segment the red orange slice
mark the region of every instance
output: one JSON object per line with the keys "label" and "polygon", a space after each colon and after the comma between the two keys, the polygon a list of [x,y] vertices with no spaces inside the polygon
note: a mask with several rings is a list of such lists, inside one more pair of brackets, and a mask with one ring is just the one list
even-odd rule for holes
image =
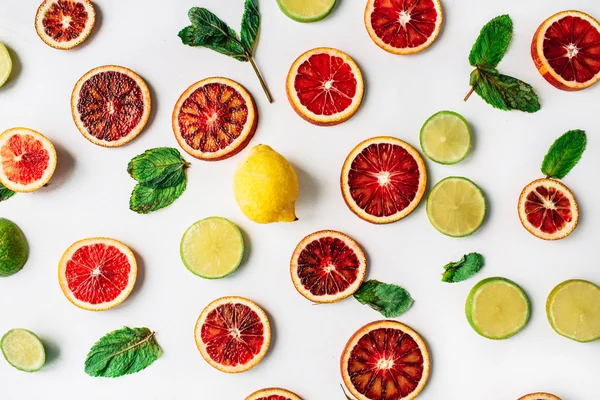
{"label": "red orange slice", "polygon": [[57,49],[66,50],[74,48],[83,42],[89,35],[94,27],[96,14],[91,1],[87,0],[44,0],[37,10],[35,21],[35,27],[38,35],[47,45]]}
{"label": "red orange slice", "polygon": [[561,400],[560,398],[554,395],[547,393],[540,392],[538,393],[533,393],[522,397],[518,400]]}
{"label": "red orange slice", "polygon": [[269,388],[267,389],[263,389],[256,392],[247,397],[246,400],[302,400],[299,396],[287,390],[278,388]]}

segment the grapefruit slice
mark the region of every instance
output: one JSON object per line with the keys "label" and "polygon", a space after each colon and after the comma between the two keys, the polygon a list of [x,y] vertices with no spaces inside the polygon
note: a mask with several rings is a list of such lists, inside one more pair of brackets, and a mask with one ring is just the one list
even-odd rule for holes
{"label": "grapefruit slice", "polygon": [[87,0],[44,0],[37,10],[35,21],[35,27],[38,35],[47,45],[57,49],[64,50],[72,49],[85,41],[94,27],[96,14],[91,1]]}
{"label": "grapefruit slice", "polygon": [[148,120],[151,109],[151,101],[149,89],[141,77],[131,70],[120,66],[108,65],[93,69],[80,78],[73,91],[71,99],[71,108],[74,121],[82,135],[93,143],[105,147],[119,147],[133,140],[144,128]]}
{"label": "grapefruit slice", "polygon": [[569,10],[557,13],[543,22],[534,35],[531,46],[531,55],[538,70],[547,81],[558,89],[569,91],[574,91],[584,89],[594,84],[600,80],[600,23],[589,15],[580,11]]}
{"label": "grapefruit slice", "polygon": [[540,392],[536,393],[534,393],[526,395],[520,398],[519,400],[561,400],[560,398],[552,394]]}
{"label": "grapefruit slice", "polygon": [[353,396],[358,400],[383,400],[391,399],[411,400],[417,397],[424,387],[429,377],[430,367],[429,352],[422,338],[412,329],[396,321],[388,320],[372,322],[360,329],[351,337],[344,350],[341,359],[341,371],[344,384]]}
{"label": "grapefruit slice", "polygon": [[271,336],[270,325],[266,314],[260,307],[250,300],[240,297],[223,297],[212,302],[201,313],[197,321],[195,329],[195,338],[197,346],[203,358],[213,367],[223,372],[230,373],[239,373],[247,371],[257,365],[265,355],[269,347]]}
{"label": "grapefruit slice", "polygon": [[364,84],[361,72],[354,60],[344,52],[330,48],[317,48],[308,51],[299,57],[293,64],[287,76],[286,90],[289,101],[295,111],[300,117],[313,124],[323,126],[330,126],[339,124],[346,121],[354,115],[362,102],[364,91]]}
{"label": "grapefruit slice", "polygon": [[103,311],[114,307],[122,303],[130,294],[135,284],[137,272],[137,264],[133,253],[126,245],[116,240],[107,238],[90,238],[76,242],[67,249],[59,262],[58,277],[61,288],[64,294],[71,303],[80,308],[91,311]]}
{"label": "grapefruit slice", "polygon": [[365,254],[360,246],[351,238],[340,232],[326,230],[313,233],[304,238],[297,246],[292,256],[291,263],[291,275],[294,285],[300,294],[309,300],[318,303],[330,303],[339,301],[352,295],[357,291],[365,278],[367,265]]}
{"label": "grapefruit slice", "polygon": [[245,88],[236,82],[225,78],[216,77],[203,80],[192,85],[181,95],[175,106],[172,118],[172,124],[176,139],[182,148],[190,155],[201,160],[210,161],[216,161],[226,159],[235,155],[245,148],[254,135],[257,127],[258,115],[253,98]]}
{"label": "grapefruit slice", "polygon": [[302,400],[299,396],[287,390],[278,388],[269,388],[267,389],[263,389],[256,392],[247,397],[246,400]]}
{"label": "grapefruit slice", "polygon": [[518,206],[519,217],[523,226],[533,235],[544,240],[561,240],[571,234],[578,225],[579,217],[579,210],[577,202],[572,192],[562,183],[554,179],[545,178],[534,181],[525,187],[520,196]]}
{"label": "grapefruit slice", "polygon": [[430,46],[436,39],[440,31],[443,19],[442,8],[439,0],[409,0],[405,1],[391,0],[368,0],[364,17],[365,26],[371,38],[379,47],[393,54],[404,55],[420,52]]}
{"label": "grapefruit slice", "polygon": [[57,159],[56,151],[52,143],[42,134],[33,130],[25,128],[11,128],[0,134],[0,183],[14,192],[31,192],[40,189],[50,180],[55,170]]}
{"label": "grapefruit slice", "polygon": [[395,222],[405,217],[413,211],[422,199],[426,188],[427,176],[426,167],[420,154],[410,145],[398,139],[391,137],[374,137],[361,143],[353,149],[345,160],[341,175],[341,188],[344,199],[351,211],[361,218],[369,222],[379,224]]}

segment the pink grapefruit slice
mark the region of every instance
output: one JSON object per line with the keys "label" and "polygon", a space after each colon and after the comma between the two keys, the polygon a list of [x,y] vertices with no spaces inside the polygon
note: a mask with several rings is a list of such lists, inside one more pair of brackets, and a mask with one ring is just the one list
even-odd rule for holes
{"label": "pink grapefruit slice", "polygon": [[94,27],[96,14],[91,1],[87,0],[44,0],[37,10],[35,21],[35,27],[38,35],[47,45],[57,49],[64,50],[72,49],[85,41]]}
{"label": "pink grapefruit slice", "polygon": [[522,397],[518,400],[561,400],[560,398],[552,394],[547,393],[543,392],[539,392],[537,393],[533,393]]}
{"label": "pink grapefruit slice", "polygon": [[256,392],[247,397],[246,400],[302,400],[299,396],[285,389],[277,388],[269,388],[267,389],[263,389]]}

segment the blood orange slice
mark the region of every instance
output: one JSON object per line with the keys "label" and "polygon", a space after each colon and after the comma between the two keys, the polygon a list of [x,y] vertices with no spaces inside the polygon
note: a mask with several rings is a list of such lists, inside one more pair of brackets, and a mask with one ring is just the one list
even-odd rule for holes
{"label": "blood orange slice", "polygon": [[292,256],[291,263],[291,275],[294,285],[300,294],[309,300],[318,303],[332,303],[348,297],[358,290],[365,277],[367,264],[365,255],[359,244],[346,235],[340,232],[326,230],[313,233],[304,238],[297,246]]}
{"label": "blood orange slice", "polygon": [[391,137],[374,137],[363,142],[356,146],[348,156],[344,164],[341,175],[341,188],[344,199],[351,211],[361,218],[369,222],[379,224],[395,222],[405,217],[413,211],[421,200],[425,192],[427,179],[426,167],[420,154],[410,145],[398,139]]}
{"label": "blood orange slice", "polygon": [[90,71],[80,78],[73,91],[71,99],[71,107],[73,118],[79,130],[85,138],[95,144],[106,147],[119,147],[133,140],[144,128],[148,120],[151,109],[151,101],[149,89],[141,77],[134,72],[124,67],[110,65],[96,68]]}
{"label": "blood orange slice", "polygon": [[135,284],[137,273],[137,265],[134,255],[126,245],[116,240],[107,238],[90,238],[76,242],[67,249],[59,262],[58,277],[62,291],[69,301],[78,307],[92,311],[103,311],[114,307],[122,303],[130,294]]}
{"label": "blood orange slice", "polygon": [[247,397],[246,400],[302,400],[299,396],[287,390],[278,388],[269,388],[267,389],[263,389],[256,392]]}
{"label": "blood orange slice", "polygon": [[436,39],[440,31],[443,19],[442,8],[439,0],[368,0],[365,12],[365,25],[370,36],[377,45],[390,53],[402,55],[417,53],[429,47]]}
{"label": "blood orange slice", "polygon": [[72,49],[82,43],[89,35],[94,27],[96,14],[92,3],[88,0],[44,0],[37,10],[35,21],[35,26],[38,36],[48,45],[54,48],[64,50]]}
{"label": "blood orange slice", "polygon": [[305,53],[298,58],[291,67],[287,77],[286,89],[288,98],[293,108],[298,115],[307,121],[316,125],[328,126],[340,124],[353,116],[358,109],[362,101],[364,92],[364,84],[361,71],[351,57],[338,50],[330,48],[316,48]]}
{"label": "blood orange slice", "polygon": [[197,321],[195,329],[195,338],[197,346],[203,358],[213,367],[223,372],[230,373],[239,373],[247,371],[257,365],[265,355],[270,345],[271,334],[269,321],[264,311],[252,301],[241,297],[223,297],[212,302],[201,313]]}
{"label": "blood orange slice", "polygon": [[57,157],[55,149],[51,142],[42,134],[33,130],[25,128],[13,128],[0,133],[0,183],[14,192],[32,192],[42,187],[50,180],[56,167]]}
{"label": "blood orange slice", "polygon": [[341,371],[344,384],[353,396],[360,400],[411,400],[417,397],[424,387],[429,377],[430,367],[430,360],[428,350],[424,342],[418,334],[410,328],[396,321],[387,320],[373,322],[360,329],[351,337],[344,350],[341,359]]}
{"label": "blood orange slice", "polygon": [[217,77],[203,80],[189,87],[180,97],[174,109],[172,123],[175,136],[180,145],[187,153],[196,158],[207,161],[216,161],[226,159],[235,155],[245,148],[254,135],[257,127],[258,115],[253,98],[243,86],[229,79]]}
{"label": "blood orange slice", "polygon": [[553,179],[543,178],[535,181],[526,186],[523,190],[519,198],[518,209],[520,220],[524,227],[531,233],[539,238],[547,240],[555,240],[562,239],[571,234],[578,224],[579,218],[579,211],[577,202],[573,194],[565,185],[558,181]]}
{"label": "blood orange slice", "polygon": [[538,393],[533,393],[522,397],[518,400],[561,400],[560,398],[554,395],[547,393],[540,392]]}

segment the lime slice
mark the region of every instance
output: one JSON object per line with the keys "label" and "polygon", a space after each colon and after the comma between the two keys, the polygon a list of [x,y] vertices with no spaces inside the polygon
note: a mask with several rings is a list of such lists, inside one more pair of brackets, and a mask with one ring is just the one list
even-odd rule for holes
{"label": "lime slice", "polygon": [[184,234],[181,241],[180,252],[183,263],[191,272],[201,277],[209,279],[217,279],[225,277],[235,271],[241,263],[244,252],[244,243],[242,235],[237,226],[227,219],[219,217],[211,217],[199,221],[190,226]]}
{"label": "lime slice", "polygon": [[34,372],[39,370],[44,366],[45,360],[45,350],[43,345],[39,338],[33,333],[24,329],[12,329],[2,337],[0,345],[2,352],[6,360],[14,367],[19,370],[27,372]]}
{"label": "lime slice", "polygon": [[299,22],[315,22],[326,18],[331,12],[336,4],[336,0],[276,0],[283,13],[292,19]]}
{"label": "lime slice", "polygon": [[442,164],[455,164],[461,161],[469,154],[472,142],[471,131],[467,122],[461,115],[451,111],[440,111],[429,118],[422,127],[420,134],[420,141],[423,152],[430,159],[435,162]]}
{"label": "lime slice", "polygon": [[4,44],[0,42],[0,87],[2,87],[9,77],[11,73],[12,67],[12,61],[8,50]]}
{"label": "lime slice", "polygon": [[465,308],[467,319],[474,330],[479,334],[487,338],[497,340],[509,338],[524,328],[530,318],[530,304],[526,295],[520,287],[512,281],[502,278],[495,277],[483,280],[473,287],[468,296]]}
{"label": "lime slice", "polygon": [[446,235],[454,237],[462,237],[470,235],[479,229],[485,219],[486,211],[486,201],[482,191],[477,185],[468,179],[463,177],[447,177],[436,184],[429,194],[427,202],[427,214],[431,223],[437,230]]}
{"label": "lime slice", "polygon": [[548,319],[552,327],[558,334],[579,342],[590,342],[600,339],[600,287],[590,282],[583,280],[569,280],[560,284],[554,288],[547,299],[546,308]]}

